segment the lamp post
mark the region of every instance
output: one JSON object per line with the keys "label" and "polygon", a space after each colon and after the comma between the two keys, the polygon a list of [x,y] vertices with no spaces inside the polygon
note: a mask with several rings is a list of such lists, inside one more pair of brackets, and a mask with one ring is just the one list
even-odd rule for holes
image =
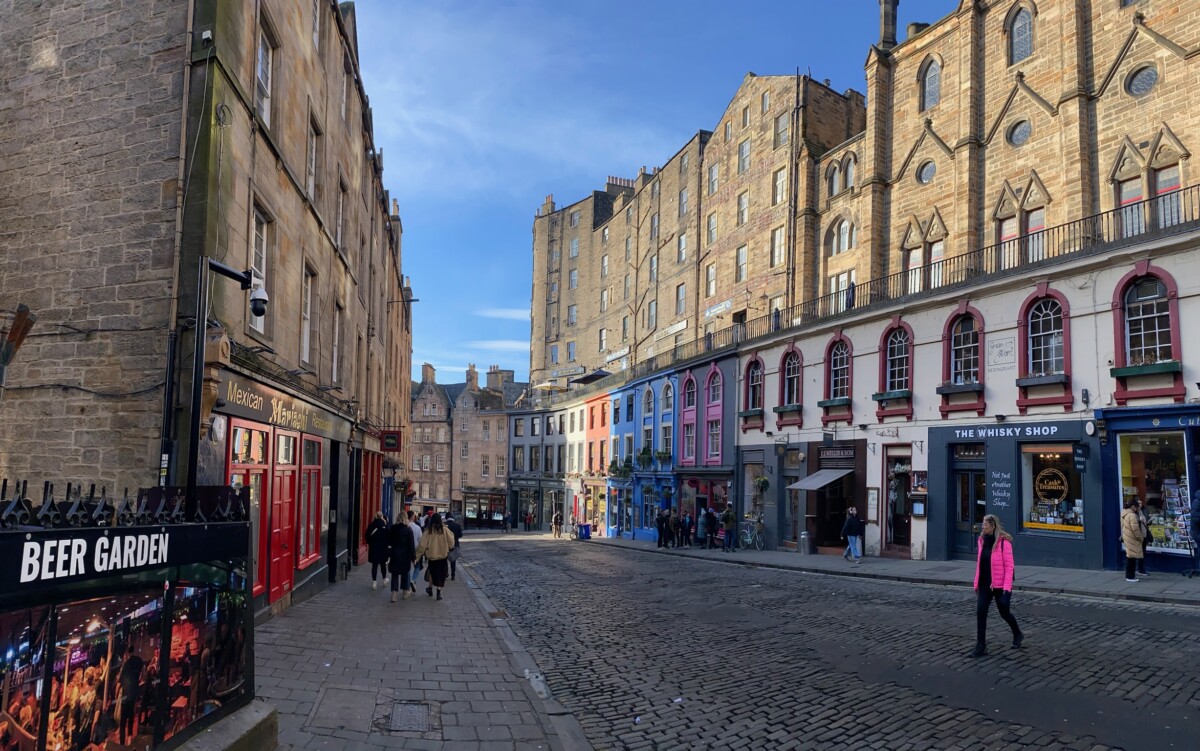
{"label": "lamp post", "polygon": [[[202,398],[209,303],[209,271],[238,282],[242,290],[251,290],[253,282],[252,270],[239,271],[207,256],[201,256],[198,265],[195,337],[189,431],[189,457],[186,486],[187,515],[189,519],[194,515],[197,501],[196,496],[199,453],[201,403]],[[256,287],[251,295],[251,311],[257,316],[265,315],[268,298],[262,287]]]}

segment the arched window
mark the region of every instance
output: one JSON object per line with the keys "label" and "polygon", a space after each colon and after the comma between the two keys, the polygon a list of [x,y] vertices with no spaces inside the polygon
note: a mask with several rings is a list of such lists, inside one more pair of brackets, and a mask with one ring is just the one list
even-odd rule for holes
{"label": "arched window", "polygon": [[763,409],[763,366],[760,360],[755,359],[748,364],[746,378],[745,410]]}
{"label": "arched window", "polygon": [[1009,27],[1009,65],[1015,64],[1031,56],[1033,49],[1032,15],[1028,9],[1022,8],[1013,15]]}
{"label": "arched window", "polygon": [[1127,288],[1124,298],[1124,304],[1126,364],[1130,366],[1148,365],[1173,360],[1171,320],[1167,289],[1161,280],[1153,276],[1146,276],[1137,280]]}
{"label": "arched window", "polygon": [[651,388],[647,388],[643,396],[643,414],[648,415],[653,413],[653,391]]}
{"label": "arched window", "polygon": [[930,59],[924,68],[921,78],[920,111],[925,111],[937,105],[940,100],[940,83],[941,67],[939,62],[935,59]]}
{"label": "arched window", "polygon": [[662,402],[662,412],[669,412],[673,410],[673,390],[670,383],[666,383],[663,387],[661,402]]}
{"label": "arched window", "polygon": [[849,398],[850,394],[850,362],[849,349],[845,341],[837,341],[831,349],[828,364],[828,371],[829,399]]}
{"label": "arched window", "polygon": [[836,255],[854,247],[856,243],[856,233],[855,226],[849,220],[843,219],[836,223],[830,230],[827,240],[827,248],[829,255]]}
{"label": "arched window", "polygon": [[907,390],[911,390],[911,339],[906,328],[895,328],[887,338],[885,382],[884,391],[889,392]]}
{"label": "arched window", "polygon": [[709,378],[707,386],[708,402],[709,405],[715,404],[721,402],[721,376],[719,372],[713,372]]}
{"label": "arched window", "polygon": [[783,377],[781,401],[781,405],[799,405],[801,396],[801,364],[799,354],[793,351],[787,354],[784,359],[782,369]]}
{"label": "arched window", "polygon": [[843,172],[844,173],[843,182],[844,189],[850,189],[854,187],[855,171],[855,160],[853,155],[849,155],[844,163]]}
{"label": "arched window", "polygon": [[956,384],[971,384],[979,382],[979,331],[974,315],[961,315],[952,327],[951,344],[951,383]]}
{"label": "arched window", "polygon": [[695,380],[689,376],[685,382],[684,393],[684,402],[683,406],[686,408],[694,408],[696,405],[696,393],[697,389]]}
{"label": "arched window", "polygon": [[838,193],[840,184],[839,168],[835,163],[830,169],[828,175],[828,196],[832,197]]}
{"label": "arched window", "polygon": [[1052,298],[1046,298],[1033,305],[1028,314],[1028,376],[1058,375],[1065,372],[1064,349],[1064,328],[1062,308],[1058,301]]}

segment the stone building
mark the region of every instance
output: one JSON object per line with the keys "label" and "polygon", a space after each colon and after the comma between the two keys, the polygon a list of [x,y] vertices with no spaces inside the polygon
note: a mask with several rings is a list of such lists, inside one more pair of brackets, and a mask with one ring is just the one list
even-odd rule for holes
{"label": "stone building", "polygon": [[[775,313],[728,324],[697,343],[632,358],[629,366],[512,417],[536,421],[556,410],[588,410],[676,373],[680,395],[672,419],[675,479],[686,511],[722,494],[738,510],[764,514],[768,545],[840,553],[840,527],[850,505],[867,521],[867,554],[932,559],[973,558],[983,514],[996,514],[1031,564],[1111,569],[1120,563],[1119,516],[1123,502],[1137,498],[1149,509],[1152,564],[1168,570],[1188,569],[1197,544],[1188,527],[1187,501],[1200,481],[1194,446],[1200,435],[1200,362],[1182,324],[1197,314],[1200,198],[1188,167],[1200,125],[1187,100],[1200,72],[1200,32],[1194,10],[1145,2],[963,3],[934,25],[915,24],[897,41],[895,0],[882,0],[879,43],[869,48],[863,128],[795,169],[799,182],[795,296]],[[626,507],[583,484],[576,504],[591,513],[606,499],[608,525],[628,527]],[[703,448],[714,472],[691,477],[685,460]],[[580,204],[538,218],[549,229]],[[601,435],[625,438],[625,423],[604,429]],[[535,364],[545,340],[531,342]]]}
{"label": "stone building", "polygon": [[[185,485],[191,466],[198,485],[242,484],[251,487],[257,566],[253,574],[256,606],[284,607],[296,593],[330,580],[338,563],[357,560],[364,523],[385,501],[380,431],[399,430],[404,440],[396,460],[406,462],[411,346],[410,284],[402,272],[400,217],[383,184],[383,161],[373,142],[371,110],[360,76],[353,4],[319,0],[304,5],[278,0],[231,4],[208,0],[169,4],[100,0],[18,10],[7,17],[0,38],[11,54],[0,62],[3,176],[0,180],[0,296],[6,309],[24,301],[40,316],[34,334],[9,372],[0,435],[0,473],[13,478],[94,481],[112,491],[158,484]],[[271,297],[265,316],[252,315],[246,290],[218,273],[209,273],[207,397],[195,410],[192,389],[198,277],[204,256],[240,273]],[[199,444],[189,441],[195,413],[203,423]]]}
{"label": "stone building", "polygon": [[441,385],[436,382],[436,369],[427,362],[422,367],[422,381],[412,388],[411,416],[412,438],[408,478],[412,483],[411,492],[415,494],[415,502],[420,506],[434,501],[448,507],[452,469],[451,411],[459,385]]}

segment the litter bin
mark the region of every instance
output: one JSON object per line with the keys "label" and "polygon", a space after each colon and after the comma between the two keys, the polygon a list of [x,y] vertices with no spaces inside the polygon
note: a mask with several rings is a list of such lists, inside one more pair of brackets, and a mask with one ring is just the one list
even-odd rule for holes
{"label": "litter bin", "polygon": [[798,553],[802,555],[810,555],[812,552],[809,533],[806,531],[800,533],[798,544]]}
{"label": "litter bin", "polygon": [[579,540],[589,540],[591,536],[591,524],[579,524]]}

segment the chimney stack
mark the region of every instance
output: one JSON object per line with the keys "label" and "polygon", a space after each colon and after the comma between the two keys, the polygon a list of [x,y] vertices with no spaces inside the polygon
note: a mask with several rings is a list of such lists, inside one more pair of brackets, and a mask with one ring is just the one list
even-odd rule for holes
{"label": "chimney stack", "polygon": [[470,363],[466,372],[466,387],[468,391],[479,391],[478,378],[478,374],[474,364]]}
{"label": "chimney stack", "polygon": [[884,50],[889,50],[896,46],[897,11],[900,0],[879,0],[881,12],[880,17],[880,40],[878,46]]}
{"label": "chimney stack", "polygon": [[422,368],[422,383],[436,383],[436,375],[434,366],[429,363],[423,363]]}
{"label": "chimney stack", "polygon": [[513,383],[515,374],[514,370],[501,370],[498,365],[490,365],[487,374],[487,388],[494,390],[502,390],[505,383]]}

